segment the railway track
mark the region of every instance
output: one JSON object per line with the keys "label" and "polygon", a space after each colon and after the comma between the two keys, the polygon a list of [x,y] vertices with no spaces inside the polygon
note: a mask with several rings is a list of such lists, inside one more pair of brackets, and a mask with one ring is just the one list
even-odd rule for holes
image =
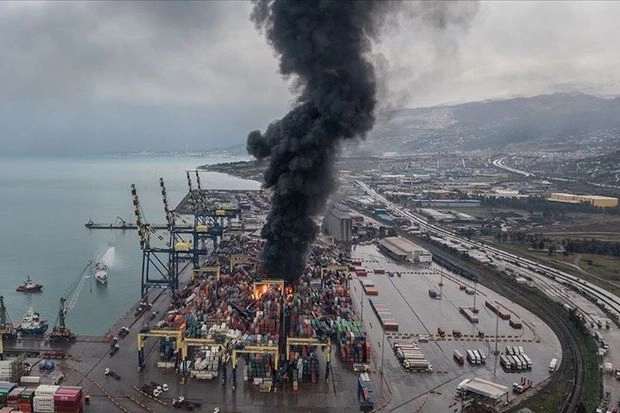
{"label": "railway track", "polygon": [[562,413],[575,412],[579,401],[585,376],[585,362],[575,333],[567,323],[565,318],[560,314],[557,306],[539,292],[516,285],[512,280],[500,273],[457,257],[429,242],[401,232],[401,236],[411,239],[432,252],[435,256],[456,266],[471,274],[476,274],[480,283],[493,290],[508,297],[514,302],[532,312],[549,326],[559,339],[562,350],[563,360],[556,374],[552,375],[548,383],[535,395],[529,398],[518,406],[511,407],[511,411],[538,397],[542,397],[564,381],[566,377],[573,379],[560,411]]}

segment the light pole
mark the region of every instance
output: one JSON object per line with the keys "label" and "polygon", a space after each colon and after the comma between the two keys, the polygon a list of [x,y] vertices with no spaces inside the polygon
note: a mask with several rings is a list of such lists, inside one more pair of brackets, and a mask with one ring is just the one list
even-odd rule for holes
{"label": "light pole", "polygon": [[381,397],[383,397],[384,369],[384,353],[385,335],[385,331],[386,330],[382,329],[382,333],[381,354],[381,365],[380,369],[381,383]]}
{"label": "light pole", "polygon": [[474,289],[473,306],[473,312],[476,313],[476,304],[477,286],[477,280],[476,280],[474,285]]}
{"label": "light pole", "polygon": [[442,288],[443,290],[443,269],[440,268],[440,281],[439,285],[440,289],[440,299],[443,299]]}
{"label": "light pole", "polygon": [[494,353],[495,357],[494,368],[494,378],[496,377],[497,363],[499,353],[498,348],[498,329],[499,317],[497,313],[496,314],[496,321],[495,340],[495,349]]}
{"label": "light pole", "polygon": [[360,315],[360,321],[362,324],[363,326],[363,321],[364,301],[364,287],[362,282],[360,278],[359,277],[357,278],[361,287],[360,294],[360,304],[361,308]]}

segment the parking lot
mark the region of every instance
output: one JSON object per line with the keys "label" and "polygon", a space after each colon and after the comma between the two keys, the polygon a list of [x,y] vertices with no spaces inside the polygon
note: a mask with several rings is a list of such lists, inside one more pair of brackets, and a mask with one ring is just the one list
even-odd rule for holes
{"label": "parking lot", "polygon": [[[368,276],[358,278],[371,280],[380,293],[377,297],[368,297],[364,294],[360,280],[354,278],[350,287],[358,313],[363,305],[363,318],[373,344],[377,369],[383,368],[389,388],[384,390],[385,394],[392,393],[388,411],[415,411],[423,405],[422,411],[451,411],[450,406],[456,407],[454,400],[456,385],[465,378],[480,377],[512,388],[512,384],[524,377],[531,380],[535,386],[549,376],[549,361],[555,357],[561,362],[560,344],[552,331],[530,312],[489,290],[433,264],[429,266],[419,266],[397,263],[381,254],[374,245],[356,246],[352,254],[354,260],[362,261],[362,266],[368,270]],[[391,344],[397,340],[416,342],[420,335],[429,336],[429,342],[418,343],[420,348],[433,367],[433,373],[410,373],[402,368],[392,352]],[[499,363],[499,358],[493,355],[497,343],[498,352],[504,353],[505,346],[521,346],[532,361],[533,369],[514,373],[505,372]],[[399,331],[385,334],[369,302],[369,298],[379,301],[388,306],[393,316],[399,324]],[[454,349],[466,354],[467,349],[481,349],[487,356],[487,364],[471,366],[467,361],[461,366],[453,358]],[[510,311],[511,319],[521,319],[524,328],[515,329],[485,306],[485,301],[500,303]],[[474,307],[474,297],[480,323],[473,324],[459,312],[459,307]],[[441,293],[441,299],[429,298],[429,288]],[[445,338],[438,337],[438,327],[445,331]],[[460,332],[462,337],[452,337],[453,330]],[[374,269],[385,270],[385,274],[374,274]],[[474,288],[477,294],[467,294],[462,285],[471,293]],[[485,338],[478,337],[480,332],[484,332]],[[382,342],[385,347],[381,358]]]}

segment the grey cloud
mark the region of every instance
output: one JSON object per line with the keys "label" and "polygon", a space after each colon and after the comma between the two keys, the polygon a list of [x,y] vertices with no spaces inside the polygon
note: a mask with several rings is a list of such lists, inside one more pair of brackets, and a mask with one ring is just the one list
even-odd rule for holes
{"label": "grey cloud", "polygon": [[[109,140],[111,147],[161,148],[184,141],[193,147],[243,143],[248,128],[268,122],[287,110],[295,100],[288,88],[292,85],[278,74],[278,60],[249,20],[251,4],[239,1],[141,2],[52,1],[48,2],[0,2],[0,140],[4,152],[57,149],[65,143],[73,150],[96,150],[102,140]],[[384,25],[385,31],[373,50],[386,83],[380,91],[381,106],[425,106],[466,101],[577,90],[600,94],[620,94],[618,45],[620,41],[620,2],[549,2],[502,1],[474,3],[394,1],[395,5],[407,7],[407,14],[400,14]],[[154,123],[172,134],[177,123],[178,136],[167,140],[164,133],[151,127]]]}
{"label": "grey cloud", "polygon": [[481,2],[477,14],[466,24],[453,24],[451,30],[443,30],[444,35],[429,29],[427,25],[407,27],[401,23],[398,27],[406,30],[392,30],[378,50],[384,54],[387,62],[388,98],[410,107],[462,102],[483,99],[533,95],[568,90],[581,90],[599,94],[620,94],[617,69],[620,63],[617,46],[620,42],[620,28],[617,24],[620,14],[620,2],[558,2],[496,1]]}
{"label": "grey cloud", "polygon": [[3,57],[0,69],[4,97],[17,101],[37,102],[50,100],[56,103],[74,99],[110,99],[124,101],[175,102],[207,104],[231,103],[243,97],[248,101],[258,102],[259,94],[248,94],[246,90],[257,85],[248,81],[248,74],[253,73],[261,78],[265,92],[273,98],[286,98],[286,87],[277,75],[275,61],[263,58],[270,55],[264,41],[256,35],[249,21],[249,5],[244,2],[50,2],[35,6],[11,7],[0,5],[0,52]]}

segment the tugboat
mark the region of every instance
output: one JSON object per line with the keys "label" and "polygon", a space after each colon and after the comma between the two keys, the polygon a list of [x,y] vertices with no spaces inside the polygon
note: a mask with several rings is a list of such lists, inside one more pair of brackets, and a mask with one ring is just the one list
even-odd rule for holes
{"label": "tugboat", "polygon": [[107,284],[107,271],[108,269],[106,265],[102,262],[97,262],[95,266],[95,278],[97,282],[103,285]]}
{"label": "tugboat", "polygon": [[43,285],[36,283],[28,276],[26,280],[24,281],[22,285],[18,286],[16,290],[18,292],[24,292],[28,293],[35,292],[40,292],[43,286]]}
{"label": "tugboat", "polygon": [[38,335],[43,334],[47,331],[48,327],[48,322],[41,319],[39,313],[35,312],[30,308],[23,317],[20,325],[17,329],[17,331],[23,334],[28,335]]}

